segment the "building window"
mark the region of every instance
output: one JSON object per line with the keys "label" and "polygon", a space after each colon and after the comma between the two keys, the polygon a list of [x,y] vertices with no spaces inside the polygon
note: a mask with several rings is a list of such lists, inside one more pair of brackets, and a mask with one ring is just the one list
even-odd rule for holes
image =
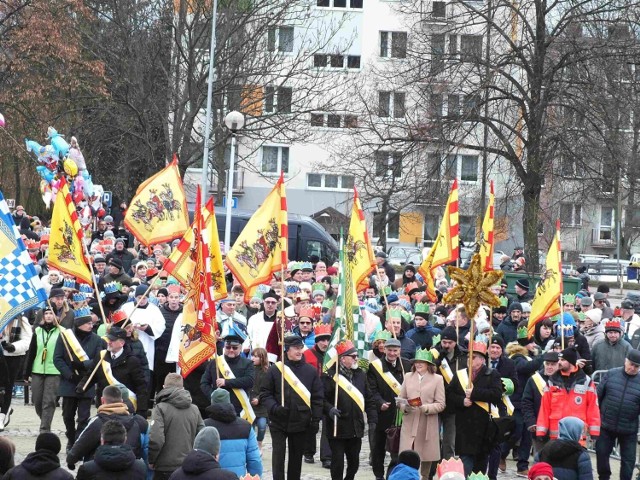
{"label": "building window", "polygon": [[477,94],[469,94],[464,96],[463,113],[464,116],[467,117],[478,115],[479,111],[479,106],[481,102],[480,96]]}
{"label": "building window", "polygon": [[265,89],[265,111],[268,113],[291,113],[292,107],[292,87],[279,87],[267,86]]}
{"label": "building window", "polygon": [[349,175],[326,174],[314,173],[309,173],[307,176],[307,188],[311,189],[316,188],[340,190],[349,190],[353,189],[354,183],[354,177]]}
{"label": "building window", "polygon": [[294,27],[282,27],[272,28],[268,29],[268,50],[273,52],[277,50],[284,53],[293,53],[294,35]]}
{"label": "building window", "polygon": [[432,12],[432,17],[437,18],[445,18],[446,16],[446,3],[443,1],[433,1],[432,4],[433,9]]}
{"label": "building window", "polygon": [[424,224],[423,235],[425,244],[431,245],[436,240],[438,233],[440,222],[440,218],[436,215],[431,214],[427,214],[424,218]]}
{"label": "building window", "polygon": [[[314,68],[321,68],[344,69],[344,68],[358,70],[361,66],[361,56],[357,55],[348,55],[334,54],[318,53],[314,55]],[[346,67],[344,66],[346,61]]]}
{"label": "building window", "polygon": [[379,212],[374,212],[373,225],[373,230],[375,238],[381,238],[383,229],[386,227],[386,239],[393,239],[395,240],[399,238],[400,222],[400,216],[398,212],[389,212],[386,218]]}
{"label": "building window", "polygon": [[430,116],[433,118],[441,118],[444,114],[444,102],[442,94],[430,94]]}
{"label": "building window", "polygon": [[380,57],[389,58],[406,58],[407,44],[407,32],[394,32],[380,31]]}
{"label": "building window", "polygon": [[457,56],[458,52],[458,35],[452,34],[449,35],[448,48],[449,48],[448,52],[450,57],[454,58]]}
{"label": "building window", "polygon": [[279,174],[281,171],[288,175],[289,171],[289,147],[279,146],[262,146],[261,173],[272,174]]}
{"label": "building window", "polygon": [[311,113],[311,118],[310,122],[312,127],[342,128],[356,128],[358,125],[358,121],[357,116],[353,115],[332,114],[318,113]]}
{"label": "building window", "polygon": [[447,96],[447,116],[455,118],[459,116],[460,112],[460,96],[455,94]]}
{"label": "building window", "polygon": [[581,204],[565,203],[560,204],[560,220],[562,226],[581,226]]}
{"label": "building window", "polygon": [[437,74],[443,71],[444,67],[445,41],[445,34],[432,34],[431,37],[431,74]]}
{"label": "building window", "polygon": [[320,7],[346,8],[357,9],[363,9],[363,0],[317,0],[317,6]]}
{"label": "building window", "polygon": [[461,35],[460,53],[462,61],[471,62],[478,61],[482,56],[482,36],[476,35]]}
{"label": "building window", "polygon": [[402,152],[394,151],[388,151],[380,150],[375,152],[376,172],[376,177],[388,177],[392,176],[396,178],[400,178],[402,173]]}
{"label": "building window", "polygon": [[561,163],[560,167],[561,169],[561,173],[563,177],[571,178],[575,178],[577,175],[576,162],[576,158],[566,155],[561,157]]}
{"label": "building window", "polygon": [[476,240],[476,218],[473,216],[467,216],[459,215],[459,232],[460,240],[465,243],[474,243]]}
{"label": "building window", "polygon": [[378,117],[387,118],[391,117],[396,118],[403,118],[405,115],[405,93],[401,92],[385,92],[378,92],[379,98],[379,102]]}
{"label": "building window", "polygon": [[478,182],[478,164],[479,160],[477,155],[461,155],[451,154],[446,156],[443,172],[443,177],[448,180],[452,180],[456,178],[462,181],[471,182]]}

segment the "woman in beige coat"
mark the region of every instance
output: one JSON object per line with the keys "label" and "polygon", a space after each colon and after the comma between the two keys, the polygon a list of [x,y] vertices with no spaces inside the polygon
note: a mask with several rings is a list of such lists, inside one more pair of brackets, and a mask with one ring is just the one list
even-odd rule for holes
{"label": "woman in beige coat", "polygon": [[403,404],[404,416],[401,431],[399,451],[410,449],[417,451],[421,459],[421,474],[422,480],[428,480],[431,462],[440,460],[439,427],[438,413],[442,412],[445,408],[445,390],[443,378],[435,373],[436,368],[433,356],[430,351],[419,349],[416,354],[413,364],[412,371],[406,374],[401,389],[400,398],[406,400],[407,404],[399,400]]}

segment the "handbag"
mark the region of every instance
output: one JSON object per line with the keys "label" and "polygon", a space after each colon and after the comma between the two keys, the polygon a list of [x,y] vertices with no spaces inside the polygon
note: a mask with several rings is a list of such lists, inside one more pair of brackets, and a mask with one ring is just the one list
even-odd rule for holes
{"label": "handbag", "polygon": [[397,409],[396,415],[396,419],[395,424],[385,430],[386,435],[385,450],[392,454],[398,454],[399,452],[400,439],[401,433],[401,429],[403,414],[401,410]]}
{"label": "handbag", "polygon": [[499,417],[490,417],[490,421],[489,432],[491,432],[488,440],[492,445],[503,443],[510,439],[515,429],[515,420],[513,416],[506,415]]}

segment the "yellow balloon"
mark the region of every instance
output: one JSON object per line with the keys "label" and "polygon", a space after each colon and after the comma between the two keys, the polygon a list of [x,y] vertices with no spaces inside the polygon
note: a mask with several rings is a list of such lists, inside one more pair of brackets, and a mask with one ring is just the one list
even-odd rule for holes
{"label": "yellow balloon", "polygon": [[78,168],[74,160],[68,157],[66,157],[63,164],[65,172],[72,177],[76,176],[78,172]]}

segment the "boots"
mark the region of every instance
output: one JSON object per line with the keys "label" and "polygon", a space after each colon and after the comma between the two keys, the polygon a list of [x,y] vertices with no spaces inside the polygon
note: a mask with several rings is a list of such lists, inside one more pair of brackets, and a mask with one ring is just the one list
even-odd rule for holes
{"label": "boots", "polygon": [[4,427],[8,426],[10,422],[12,413],[13,413],[13,408],[10,407],[10,408],[4,419]]}

